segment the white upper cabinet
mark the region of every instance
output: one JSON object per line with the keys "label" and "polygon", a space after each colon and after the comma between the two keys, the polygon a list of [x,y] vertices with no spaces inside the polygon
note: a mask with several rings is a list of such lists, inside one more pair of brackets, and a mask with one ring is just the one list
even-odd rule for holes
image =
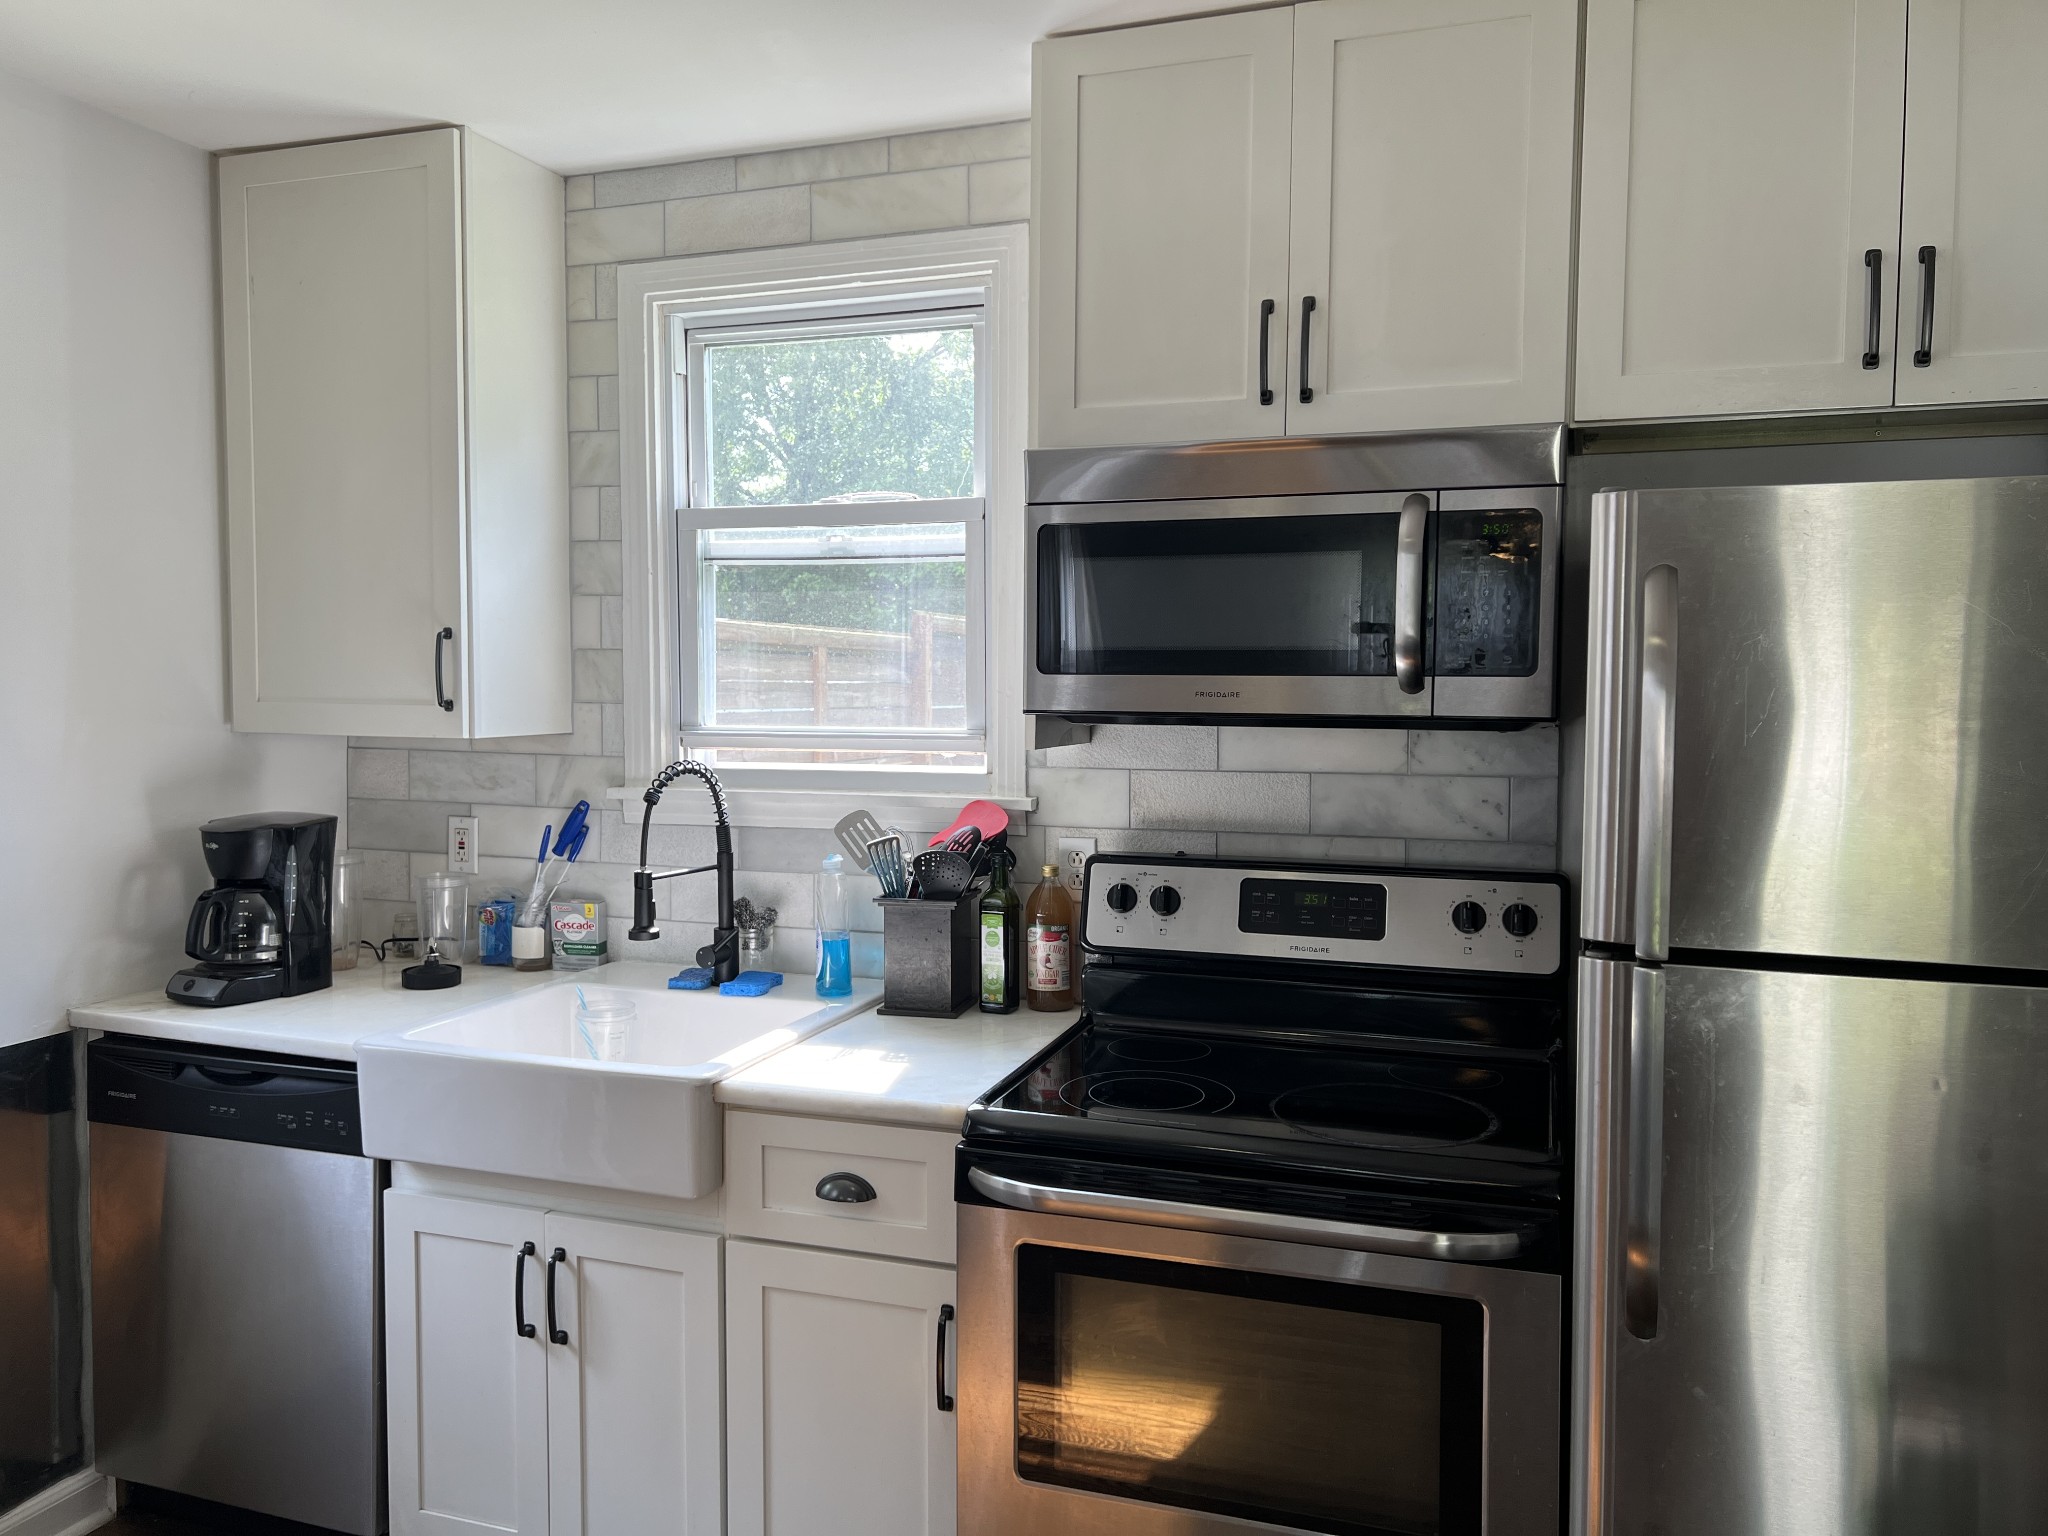
{"label": "white upper cabinet", "polygon": [[222,157],[219,164],[233,719],[239,730],[432,737],[534,734],[568,731],[570,662],[562,179],[462,129],[447,128]]}
{"label": "white upper cabinet", "polygon": [[1588,0],[1578,282],[1577,417],[1603,419],[1837,409],[1886,405],[1892,402],[1901,143],[1905,105],[1905,0]]}
{"label": "white upper cabinet", "polygon": [[[1034,444],[1085,446],[1277,436],[1284,430],[1281,379],[1287,342],[1289,134],[1293,12],[1279,8],[1048,40],[1035,49],[1032,216]],[[1259,391],[1263,337],[1269,377],[1267,397]]]}
{"label": "white upper cabinet", "polygon": [[[1287,431],[1293,436],[1562,420],[1566,412],[1571,198],[1577,37],[1577,0],[1322,0],[1295,9]],[[1305,378],[1300,351],[1304,329],[1309,339]]]}
{"label": "white upper cabinet", "polygon": [[2041,0],[1913,0],[1909,41],[1897,399],[1902,404],[1941,404],[2048,397],[2048,92],[2042,88],[2043,61],[2048,59],[2048,5]]}
{"label": "white upper cabinet", "polygon": [[1323,0],[1311,3],[1054,39],[1038,45],[1034,117],[1035,445],[1046,447],[1182,442],[1553,421],[1565,415],[1577,0]]}

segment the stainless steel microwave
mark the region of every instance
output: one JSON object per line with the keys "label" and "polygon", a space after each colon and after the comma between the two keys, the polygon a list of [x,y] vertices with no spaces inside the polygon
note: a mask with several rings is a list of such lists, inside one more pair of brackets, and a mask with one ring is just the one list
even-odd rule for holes
{"label": "stainless steel microwave", "polygon": [[1510,723],[1554,719],[1563,428],[1545,427],[1116,450],[1039,450],[1028,454],[1031,642],[1025,693],[1028,711],[1077,719],[1248,719],[1337,723],[1428,720]]}

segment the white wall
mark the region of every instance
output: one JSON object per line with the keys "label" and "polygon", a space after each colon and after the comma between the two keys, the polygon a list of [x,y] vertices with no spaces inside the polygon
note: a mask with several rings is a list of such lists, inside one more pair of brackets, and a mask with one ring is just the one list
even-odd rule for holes
{"label": "white wall", "polygon": [[207,879],[195,827],[211,817],[264,809],[341,810],[345,752],[339,739],[233,735],[226,722],[210,185],[207,155],[0,73],[0,544],[0,910],[6,914],[0,1045],[62,1028],[67,1006],[162,984],[180,964],[185,912]]}

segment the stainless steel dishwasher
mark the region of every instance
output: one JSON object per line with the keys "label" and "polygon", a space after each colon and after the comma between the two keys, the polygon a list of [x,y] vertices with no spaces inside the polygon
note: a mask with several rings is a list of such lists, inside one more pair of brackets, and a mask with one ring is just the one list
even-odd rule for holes
{"label": "stainless steel dishwasher", "polygon": [[93,1342],[98,1468],[123,1479],[358,1536],[385,1531],[381,1316],[377,1216],[383,1167],[362,1156],[354,1066],[108,1035],[87,1048]]}

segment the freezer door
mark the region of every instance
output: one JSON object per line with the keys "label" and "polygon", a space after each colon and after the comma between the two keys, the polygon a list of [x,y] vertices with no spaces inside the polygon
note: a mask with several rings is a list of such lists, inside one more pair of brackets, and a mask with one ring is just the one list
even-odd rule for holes
{"label": "freezer door", "polygon": [[[2038,1294],[2048,1263],[2048,1116],[2048,991],[1674,966],[1659,974],[1617,965],[1585,990],[1583,1073],[1606,1081],[1606,1179],[1590,1192],[1582,1329],[1574,1530],[1588,1536],[1848,1536],[1980,1536],[2048,1528],[2048,1316]],[[1639,1169],[1658,1169],[1653,1189],[1636,1188]]]}
{"label": "freezer door", "polygon": [[2041,817],[2048,791],[2048,478],[2009,479],[1605,494],[1595,499],[1588,712],[1584,933],[1598,941],[1667,948],[2048,969],[2048,840]]}

